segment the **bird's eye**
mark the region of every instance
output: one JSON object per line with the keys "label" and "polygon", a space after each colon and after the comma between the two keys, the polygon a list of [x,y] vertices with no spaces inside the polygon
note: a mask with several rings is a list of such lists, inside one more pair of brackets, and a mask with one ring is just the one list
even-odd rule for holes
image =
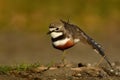
{"label": "bird's eye", "polygon": [[56,30],[59,30],[59,28],[56,28]]}

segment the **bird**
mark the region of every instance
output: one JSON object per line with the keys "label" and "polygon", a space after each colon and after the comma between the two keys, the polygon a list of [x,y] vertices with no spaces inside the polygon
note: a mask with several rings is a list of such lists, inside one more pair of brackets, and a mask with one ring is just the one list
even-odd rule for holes
{"label": "bird", "polygon": [[52,46],[55,48],[64,52],[66,50],[72,47],[78,43],[79,42],[83,42],[81,43],[87,44],[91,46],[93,50],[100,54],[102,57],[100,61],[104,59],[105,59],[107,63],[108,63],[111,68],[112,66],[109,60],[108,59],[108,58],[105,54],[104,50],[103,50],[102,46],[93,39],[86,34],[79,26],[69,23],[69,21],[67,21],[59,20],[59,21],[51,23],[49,26],[49,30],[47,34],[49,34],[51,36]]}

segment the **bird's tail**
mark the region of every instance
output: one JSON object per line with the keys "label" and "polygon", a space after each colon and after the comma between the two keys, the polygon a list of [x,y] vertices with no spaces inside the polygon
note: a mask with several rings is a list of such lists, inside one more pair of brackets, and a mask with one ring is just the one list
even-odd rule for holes
{"label": "bird's tail", "polygon": [[99,44],[91,38],[88,38],[87,42],[91,45],[93,49],[101,55],[107,62],[110,66],[112,69],[112,66],[110,62],[104,52],[100,44]]}

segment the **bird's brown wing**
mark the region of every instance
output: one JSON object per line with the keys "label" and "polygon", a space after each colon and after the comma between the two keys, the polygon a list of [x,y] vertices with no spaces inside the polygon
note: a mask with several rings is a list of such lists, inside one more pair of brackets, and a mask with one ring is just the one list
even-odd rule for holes
{"label": "bird's brown wing", "polygon": [[[88,36],[77,26],[72,24],[70,24],[66,22],[61,20],[64,23],[64,26],[66,30],[68,35],[70,34],[70,35],[72,35],[72,36],[74,39],[80,39],[81,42],[85,44],[88,44],[87,38],[88,39]],[[69,33],[69,34],[68,34]]]}
{"label": "bird's brown wing", "polygon": [[64,21],[60,21],[63,22],[65,29],[75,38],[79,38],[81,42],[86,43],[84,44],[88,44],[102,56],[104,57],[104,58],[111,67],[112,67],[112,66],[110,62],[106,56],[100,44],[99,44],[85,33],[84,31],[77,26],[72,24],[70,24]]}

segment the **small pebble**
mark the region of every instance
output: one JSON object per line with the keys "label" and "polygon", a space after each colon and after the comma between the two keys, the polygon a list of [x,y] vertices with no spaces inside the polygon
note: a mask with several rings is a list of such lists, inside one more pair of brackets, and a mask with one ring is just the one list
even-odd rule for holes
{"label": "small pebble", "polygon": [[117,73],[116,71],[115,75],[119,75],[118,71]]}
{"label": "small pebble", "polygon": [[117,64],[113,63],[110,65],[114,66]]}
{"label": "small pebble", "polygon": [[87,67],[90,67],[93,66],[89,63],[88,62]]}
{"label": "small pebble", "polygon": [[112,70],[111,68],[110,72],[114,72],[113,68]]}
{"label": "small pebble", "polygon": [[80,77],[82,75],[80,73],[76,75]]}

